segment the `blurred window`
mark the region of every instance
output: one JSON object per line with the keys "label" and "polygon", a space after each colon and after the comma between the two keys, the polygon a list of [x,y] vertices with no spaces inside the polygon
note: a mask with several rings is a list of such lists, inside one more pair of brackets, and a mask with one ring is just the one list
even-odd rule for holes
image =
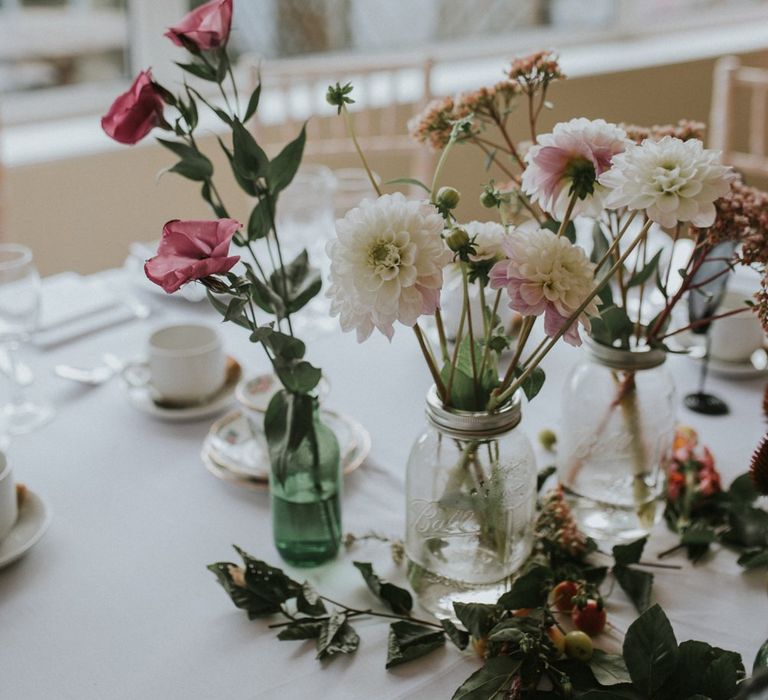
{"label": "blurred window", "polygon": [[[241,0],[235,0],[235,17],[232,46],[236,54],[256,55],[269,59],[324,53],[375,53],[439,49],[442,56],[479,56],[500,47],[534,44],[549,47],[616,39],[697,26],[768,18],[768,0],[518,0]],[[0,98],[3,104],[2,120],[9,124],[99,112],[138,70],[151,65],[161,79],[176,75],[171,60],[179,54],[162,35],[164,29],[201,1],[193,0],[0,0]]]}

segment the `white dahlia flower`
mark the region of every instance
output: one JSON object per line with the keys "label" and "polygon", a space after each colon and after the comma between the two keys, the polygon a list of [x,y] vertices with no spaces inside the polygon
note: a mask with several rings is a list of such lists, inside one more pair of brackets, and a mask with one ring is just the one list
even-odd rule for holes
{"label": "white dahlia flower", "polygon": [[679,222],[689,222],[696,227],[707,227],[713,224],[716,216],[715,200],[728,193],[734,174],[730,168],[721,164],[719,152],[705,149],[699,139],[681,140],[668,135],[657,141],[646,139],[638,146],[634,146],[614,158],[612,168],[600,177],[600,183],[612,189],[605,202],[608,208],[626,207],[632,210],[644,210],[649,218],[664,227],[673,227]]}
{"label": "white dahlia flower", "polygon": [[391,340],[395,320],[413,327],[421,314],[433,314],[438,306],[443,279],[443,267],[453,259],[442,239],[443,220],[435,208],[426,202],[409,201],[400,193],[384,195],[375,200],[367,200],[336,222],[337,237],[327,243],[327,252],[331,260],[330,286],[326,294],[332,300],[331,315],[338,315],[343,332],[356,329],[358,342],[367,339],[376,327]]}
{"label": "white dahlia flower", "polygon": [[563,219],[573,192],[578,196],[572,215],[598,216],[602,209],[602,200],[606,189],[598,182],[598,177],[610,168],[612,158],[631,145],[624,130],[602,119],[590,120],[582,117],[556,124],[552,133],[540,135],[526,154],[527,167],[522,176],[522,188],[543,210],[559,220]]}
{"label": "white dahlia flower", "polygon": [[[516,234],[505,239],[504,248],[507,258],[495,264],[490,273],[490,286],[495,289],[506,289],[510,298],[509,307],[524,315],[544,315],[545,333],[552,338],[589,295],[595,285],[594,276],[595,266],[589,260],[584,250],[580,247],[546,229],[527,231],[518,229]],[[588,316],[598,314],[597,302],[593,299],[563,336],[566,342],[577,346],[581,344],[578,328],[579,323],[589,330],[590,324]]]}
{"label": "white dahlia flower", "polygon": [[474,242],[475,246],[475,252],[469,256],[470,260],[476,262],[497,260],[504,257],[503,244],[504,239],[508,235],[503,225],[496,222],[486,222],[472,221],[462,226]]}

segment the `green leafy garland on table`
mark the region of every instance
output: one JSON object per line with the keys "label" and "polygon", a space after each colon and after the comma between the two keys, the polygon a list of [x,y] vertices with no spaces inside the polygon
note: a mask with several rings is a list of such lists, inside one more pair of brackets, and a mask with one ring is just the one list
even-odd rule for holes
{"label": "green leafy garland on table", "polygon": [[[446,618],[436,622],[412,616],[413,599],[409,591],[381,579],[368,562],[354,562],[369,590],[388,609],[355,608],[333,600],[236,547],[244,565],[222,561],[208,566],[237,607],[246,611],[250,619],[282,615],[286,621],[271,624],[280,641],[315,640],[318,661],[357,651],[360,639],[351,622],[364,615],[390,619],[386,669],[423,657],[450,641],[462,652],[471,644],[485,663],[455,691],[454,700],[484,700],[496,698],[580,698],[598,700],[649,698],[655,700],[727,700],[750,697],[749,686],[768,674],[768,641],[759,649],[753,668],[754,678],[748,682],[740,655],[700,641],[677,642],[669,620],[659,605],[651,605],[653,575],[645,568],[665,565],[640,561],[648,537],[612,549],[612,566],[595,564],[596,556],[609,557],[577,529],[561,490],[553,489],[540,498],[534,550],[522,572],[495,604],[455,604],[454,610],[464,630]],[[747,569],[768,564],[768,512],[755,506],[759,493],[755,488],[765,471],[754,457],[752,471],[737,478],[726,493],[720,489],[720,479],[707,448],[698,449],[696,432],[682,428],[676,436],[674,457],[670,470],[665,518],[670,528],[681,535],[680,544],[660,557],[684,547],[694,561],[702,557],[716,541],[740,552],[739,563]],[[599,588],[610,574],[641,613],[626,632],[621,655],[595,648],[591,638],[606,627],[604,604]],[[360,539],[389,540],[374,534],[360,538],[348,535],[348,545]],[[555,469],[547,468],[540,475],[540,488]],[[397,542],[392,550],[396,562],[403,555]],[[567,632],[562,623],[566,617],[576,629]]]}

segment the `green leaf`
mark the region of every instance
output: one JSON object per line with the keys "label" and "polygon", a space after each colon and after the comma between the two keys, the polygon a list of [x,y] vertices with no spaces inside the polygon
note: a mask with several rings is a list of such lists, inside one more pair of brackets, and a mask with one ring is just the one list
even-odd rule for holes
{"label": "green leaf", "polygon": [[746,505],[739,505],[731,509],[729,516],[729,530],[724,533],[722,537],[725,542],[734,545],[746,547],[763,548],[768,546],[768,511]]}
{"label": "green leaf", "polygon": [[306,123],[302,128],[297,138],[286,145],[278,155],[270,162],[268,178],[270,192],[276,194],[285,189],[292,181],[299,167],[303,154],[306,138]]}
{"label": "green leaf", "polygon": [[511,683],[520,671],[522,660],[506,656],[499,656],[488,659],[483,667],[471,675],[457,690],[452,697],[452,700],[500,700],[503,696],[500,691],[509,689]]}
{"label": "green leaf", "polygon": [[542,488],[546,482],[549,478],[551,476],[557,472],[557,468],[555,465],[551,465],[544,468],[538,472],[537,477],[537,492],[540,492]]}
{"label": "green leaf", "polygon": [[259,104],[261,92],[261,82],[260,80],[250,97],[243,120],[246,123],[256,112]]}
{"label": "green leaf", "polygon": [[748,570],[766,566],[768,566],[768,549],[764,549],[762,550],[753,550],[742,553],[736,562],[741,566]]}
{"label": "green leaf", "polygon": [[501,615],[502,610],[498,606],[494,605],[478,603],[464,603],[454,602],[453,606],[456,616],[470,634],[474,637],[478,639],[486,637],[490,631],[497,623]]}
{"label": "green leaf", "polygon": [[320,635],[324,623],[320,621],[299,621],[284,628],[278,633],[277,638],[282,641],[293,641],[311,639],[317,639]]}
{"label": "green leaf", "polygon": [[508,610],[514,610],[522,608],[534,608],[539,607],[545,603],[553,582],[553,572],[549,567],[537,565],[515,579],[510,590],[503,594],[497,604]]}
{"label": "green leaf", "polygon": [[183,158],[167,171],[172,172],[194,181],[204,181],[210,179],[213,174],[213,166],[211,162],[207,157],[200,153],[197,153]]}
{"label": "green leaf", "polygon": [[630,543],[615,545],[612,550],[615,563],[621,565],[626,565],[635,564],[639,562],[648,539],[648,535]]}
{"label": "green leaf", "polygon": [[[208,299],[213,308],[226,318],[229,308],[229,302],[225,303],[222,299],[215,295],[210,290],[206,290]],[[226,319],[240,326],[250,330],[252,326],[251,322],[247,318],[244,313],[235,317],[231,317]]]}
{"label": "green leaf", "polygon": [[[473,376],[472,354],[469,336],[465,335],[460,344],[451,388],[451,406],[460,410],[477,411],[483,410],[486,406],[491,393],[499,384],[498,375],[494,367],[494,363],[487,363],[483,375],[478,379],[476,392]],[[475,363],[479,370],[483,353],[483,346],[477,339],[474,344]],[[451,373],[451,362],[446,362],[441,371],[441,378],[447,387]]]}
{"label": "green leaf", "polygon": [[[563,234],[571,243],[575,243],[576,239],[576,229],[573,220],[568,222],[568,223]],[[543,223],[543,228],[547,229],[556,234],[559,230],[561,222],[549,218]]]}
{"label": "green leaf", "polygon": [[664,250],[659,250],[643,268],[635,273],[630,279],[627,284],[627,288],[643,285],[655,272],[658,266],[661,255]]}
{"label": "green leaf", "polygon": [[737,683],[744,675],[744,669],[739,655],[733,652],[722,650],[700,641],[689,640],[679,644],[678,662],[674,677],[676,697],[687,697],[699,694],[715,700],[730,700],[737,692]]}
{"label": "green leaf", "polygon": [[590,668],[596,679],[602,686],[609,686],[624,683],[630,683],[631,679],[622,655],[610,654],[605,652],[600,649],[595,649],[589,663]]}
{"label": "green leaf", "polygon": [[215,69],[204,63],[183,63],[175,62],[178,67],[187,72],[197,77],[207,81],[214,82],[218,81]]}
{"label": "green leaf", "polygon": [[628,347],[630,337],[634,329],[634,325],[623,308],[615,306],[600,310],[600,316],[591,319],[591,326],[590,335],[596,342],[608,346],[613,346],[616,340],[620,340],[622,347]]}
{"label": "green leaf", "polygon": [[748,472],[741,475],[734,480],[729,488],[728,495],[732,500],[739,503],[751,504],[760,496],[754,486],[751,476]]}
{"label": "green leaf", "polygon": [[160,138],[156,138],[157,142],[181,158],[185,158],[197,155],[198,151],[193,147],[182,141],[174,141]]}
{"label": "green leaf", "polygon": [[288,312],[293,313],[299,310],[315,296],[320,291],[322,283],[319,271],[309,265],[307,250],[303,250],[296,258],[285,266],[283,270],[275,270],[270,277],[270,284],[276,293],[283,298]]}
{"label": "green leaf", "polygon": [[286,360],[282,358],[275,358],[273,364],[275,372],[286,390],[294,394],[309,394],[318,384],[321,378],[322,374],[321,370],[304,360]]}
{"label": "green leaf", "polygon": [[469,632],[459,629],[449,618],[439,620],[447,636],[458,649],[463,651],[469,645]]}
{"label": "green leaf", "polygon": [[752,671],[754,676],[759,670],[768,668],[768,639],[761,646],[758,651],[755,658]]}
{"label": "green leaf", "polygon": [[240,122],[240,121],[235,120],[232,127],[233,135],[233,168],[243,179],[250,180],[266,177],[269,170],[269,160],[262,148],[258,145],[250,131]]}
{"label": "green leaf", "polygon": [[355,652],[359,645],[359,636],[347,621],[345,613],[336,612],[331,615],[329,619],[323,622],[317,640],[317,660],[323,660],[341,653],[346,654]]}
{"label": "green leaf", "polygon": [[431,189],[426,184],[415,178],[409,177],[401,177],[385,181],[385,182],[381,184],[386,185],[397,185],[402,184],[413,185],[421,188],[429,194],[431,193]]}
{"label": "green leaf", "polygon": [[407,621],[401,620],[390,625],[388,641],[388,651],[386,665],[387,669],[421,657],[443,646],[445,642],[445,635],[443,631]]}
{"label": "green leaf", "polygon": [[235,567],[235,564],[227,562],[219,562],[207,566],[208,570],[215,574],[219,583],[225,590],[236,607],[246,611],[250,619],[273,614],[279,612],[280,606],[270,599],[266,599],[258,593],[247,588],[235,585],[230,572],[230,567]]}
{"label": "green leaf", "polygon": [[[524,381],[521,387],[528,401],[531,401],[540,391],[545,381],[546,377],[544,370],[538,365],[528,376]],[[518,377],[524,372],[519,366],[514,373],[516,378]]]}
{"label": "green leaf", "polygon": [[650,604],[652,585],[654,576],[648,572],[632,568],[622,565],[616,565],[613,569],[613,574],[620,586],[632,601],[639,613],[647,609]]}
{"label": "green leaf", "polygon": [[297,595],[296,602],[298,611],[310,616],[315,617],[321,616],[327,613],[326,607],[316,591],[309,582],[305,581],[302,585],[300,590]]}
{"label": "green leaf", "polygon": [[675,671],[678,654],[678,648],[673,629],[667,617],[659,605],[653,605],[639,616],[628,629],[623,646],[623,655],[633,683],[638,691],[646,697],[651,696],[660,689]]}
{"label": "green leaf", "polygon": [[385,582],[374,573],[372,565],[367,562],[353,562],[353,565],[359,570],[371,592],[384,602],[397,614],[406,615],[411,611],[413,604],[412,596],[408,591],[393,584]]}
{"label": "green leaf", "polygon": [[253,241],[258,240],[267,236],[272,228],[273,218],[269,210],[270,203],[268,199],[264,199],[255,205],[251,212],[248,222],[247,229],[249,241]]}
{"label": "green leaf", "polygon": [[240,164],[235,161],[234,153],[228,149],[221,138],[217,136],[217,140],[221,148],[227,157],[234,176],[241,189],[248,195],[252,197],[257,196],[257,189],[253,179],[248,172],[243,171]]}

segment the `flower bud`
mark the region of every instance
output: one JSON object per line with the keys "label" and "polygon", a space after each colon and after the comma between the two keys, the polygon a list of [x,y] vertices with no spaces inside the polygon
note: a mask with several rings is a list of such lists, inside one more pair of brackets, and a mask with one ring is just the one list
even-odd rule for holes
{"label": "flower bud", "polygon": [[500,200],[496,191],[491,188],[485,188],[480,196],[480,201],[483,206],[487,208],[493,208],[499,206]]}
{"label": "flower bud", "polygon": [[552,451],[557,441],[557,437],[554,431],[550,429],[544,429],[539,433],[538,437],[539,441],[543,448],[549,451]]}
{"label": "flower bud", "polygon": [[454,252],[458,252],[465,248],[469,242],[470,239],[468,234],[464,229],[457,227],[452,229],[449,235],[445,239],[447,246]]}
{"label": "flower bud", "polygon": [[460,200],[460,193],[455,188],[446,186],[439,189],[437,195],[437,203],[446,209],[451,210],[457,206]]}

